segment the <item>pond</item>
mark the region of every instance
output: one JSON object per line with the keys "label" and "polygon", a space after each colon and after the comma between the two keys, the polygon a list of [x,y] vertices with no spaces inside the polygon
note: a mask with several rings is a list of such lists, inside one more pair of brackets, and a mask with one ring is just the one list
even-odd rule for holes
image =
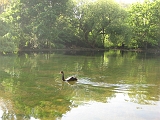
{"label": "pond", "polygon": [[[109,51],[56,51],[49,53],[23,53],[16,55],[0,55],[0,119],[5,120],[76,120],[123,120],[127,119],[132,120],[160,120],[160,55],[156,54],[146,53],[115,51],[111,50]],[[62,81],[60,71],[63,70],[66,78],[70,76],[74,76],[78,78],[78,82],[66,82]]]}

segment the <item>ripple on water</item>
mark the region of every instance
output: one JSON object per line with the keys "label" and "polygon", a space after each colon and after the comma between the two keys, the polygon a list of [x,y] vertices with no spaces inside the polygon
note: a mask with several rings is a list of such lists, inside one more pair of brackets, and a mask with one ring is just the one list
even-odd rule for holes
{"label": "ripple on water", "polygon": [[126,84],[122,83],[118,84],[114,84],[101,82],[94,82],[90,80],[92,79],[88,78],[82,78],[76,83],[78,84],[89,85],[95,87],[101,87],[108,88],[112,88],[112,92],[113,91],[117,93],[131,93],[131,89],[136,88],[141,88],[141,92],[146,93],[146,88],[150,87],[154,87],[158,85],[152,84]]}

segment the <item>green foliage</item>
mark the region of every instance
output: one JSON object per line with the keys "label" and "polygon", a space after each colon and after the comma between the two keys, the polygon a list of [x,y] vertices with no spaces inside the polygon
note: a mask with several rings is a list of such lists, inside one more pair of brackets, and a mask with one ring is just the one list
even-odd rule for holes
{"label": "green foliage", "polygon": [[135,40],[138,46],[138,47],[142,47],[147,49],[148,46],[154,46],[158,44],[160,36],[158,31],[160,30],[160,24],[159,26],[160,20],[160,16],[159,12],[160,6],[159,8],[160,1],[157,0],[153,2],[147,1],[146,1],[142,4],[139,3],[132,5],[131,10],[128,12],[130,13],[129,20],[130,20],[129,23],[132,27],[132,31],[134,35],[132,39],[134,42]]}
{"label": "green foliage", "polygon": [[[13,42],[11,37],[9,33],[8,34],[4,35],[6,36],[0,37],[0,52],[13,52],[17,51],[17,48],[15,43]],[[11,39],[10,40],[10,38],[11,38]]]}
{"label": "green foliage", "polygon": [[[76,14],[78,26],[78,35],[81,36],[81,41],[82,41],[88,45],[86,46],[93,47],[104,47],[104,43],[106,36],[109,36],[109,40],[114,43],[116,44],[119,42],[114,42],[115,40],[118,41],[116,36],[118,36],[122,35],[125,37],[126,37],[127,31],[124,31],[126,29],[124,29],[121,27],[125,25],[124,21],[126,14],[126,12],[118,6],[119,5],[111,1],[104,1],[100,0],[92,3],[87,3],[85,2],[80,4],[82,5],[78,6],[77,6],[76,10],[78,14]],[[124,33],[120,32],[123,29]]]}
{"label": "green foliage", "polygon": [[16,42],[14,38],[15,37],[11,35],[11,30],[10,32],[11,25],[5,21],[2,21],[5,19],[2,14],[0,17],[0,29],[1,27],[0,32],[0,51],[1,53],[4,52],[2,53],[7,52],[13,52],[17,51],[17,46]]}
{"label": "green foliage", "polygon": [[160,0],[148,1],[143,2],[145,3],[140,3],[132,4],[130,8],[123,8],[119,5],[111,0],[98,0],[94,2],[90,2],[82,0],[65,0],[61,1],[53,0],[35,0],[37,1],[29,0],[16,0],[11,2],[10,6],[1,14],[0,21],[0,26],[2,29],[0,30],[1,52],[6,51],[14,51],[20,49],[42,49],[61,48],[82,47],[99,48],[123,46],[124,45],[127,47],[136,48],[140,47],[145,48],[156,46],[160,44],[160,32],[159,34],[160,26],[160,7]]}

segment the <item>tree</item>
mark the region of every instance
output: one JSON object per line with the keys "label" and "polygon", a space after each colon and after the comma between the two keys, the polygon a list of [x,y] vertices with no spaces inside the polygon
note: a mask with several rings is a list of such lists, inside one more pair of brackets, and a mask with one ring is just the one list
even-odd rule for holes
{"label": "tree", "polygon": [[0,14],[3,12],[10,3],[9,0],[1,0],[0,3]]}
{"label": "tree", "polygon": [[8,51],[6,50],[12,51],[24,49],[35,49],[66,48],[79,47],[100,48],[125,46],[130,47],[139,47],[146,48],[159,45],[160,35],[159,31],[160,29],[160,7],[160,0],[148,1],[143,2],[145,3],[138,3],[131,5],[131,8],[123,8],[119,5],[111,0],[98,0],[94,2],[93,1],[79,0],[65,0],[61,1],[55,0],[35,0],[37,1],[29,0],[12,0],[11,4],[7,3],[8,6],[4,12],[0,16],[0,24],[1,28],[3,28],[0,32],[0,39],[4,46],[13,46],[9,48],[5,47],[1,47],[1,51]]}
{"label": "tree", "polygon": [[[108,38],[108,40],[114,44],[117,45],[120,43],[125,42],[121,39],[126,38],[128,26],[126,25],[124,20],[127,14],[126,13],[126,12],[115,3],[109,0],[105,1],[101,0],[99,0],[95,2],[79,2],[81,3],[76,9],[77,13],[76,15],[78,26],[78,33],[80,37],[81,35],[81,41],[86,44],[90,47],[100,47],[104,48],[106,39],[107,36]],[[117,36],[119,36],[124,36],[121,38]],[[123,30],[124,32],[121,31]]]}
{"label": "tree", "polygon": [[7,9],[5,10],[9,12],[4,12],[1,14],[0,15],[0,29],[1,27],[0,34],[0,52],[13,52],[17,51],[17,44],[18,46],[17,40],[15,35],[11,33],[15,33],[14,32],[12,32],[16,30],[11,28],[13,28],[13,24],[12,24],[14,21],[12,16],[10,15],[15,13],[14,12],[14,11],[9,10],[11,9]]}
{"label": "tree", "polygon": [[133,5],[132,6],[130,12],[129,10],[130,15],[129,17],[130,21],[129,23],[132,27],[132,31],[134,35],[132,39],[132,42],[135,41],[137,45],[137,47],[141,47],[147,49],[149,47],[154,46],[158,44],[159,36],[159,32],[158,32],[160,29],[159,24],[160,20],[159,9],[159,2],[158,0],[153,2],[147,1],[145,1],[142,5],[141,3],[137,3]]}
{"label": "tree", "polygon": [[48,46],[48,42],[50,42],[54,43],[58,38],[58,32],[60,31],[57,31],[57,19],[65,13],[66,5],[66,3],[68,0],[59,1],[55,0],[54,1],[46,0],[40,0],[34,1],[30,0],[26,1],[24,0],[20,2],[24,5],[23,6],[22,11],[20,16],[21,18],[21,22],[24,28],[25,32],[31,36],[32,41],[30,41],[30,43],[34,42],[33,43],[38,45],[38,47],[42,44],[47,44]]}

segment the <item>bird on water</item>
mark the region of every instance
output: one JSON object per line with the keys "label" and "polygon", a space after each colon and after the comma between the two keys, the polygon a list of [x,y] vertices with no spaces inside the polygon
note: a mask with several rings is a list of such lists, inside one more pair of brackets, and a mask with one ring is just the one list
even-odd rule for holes
{"label": "bird on water", "polygon": [[69,77],[65,79],[64,76],[64,72],[63,71],[59,72],[62,74],[62,80],[65,81],[77,81],[77,78],[72,76],[73,77]]}

